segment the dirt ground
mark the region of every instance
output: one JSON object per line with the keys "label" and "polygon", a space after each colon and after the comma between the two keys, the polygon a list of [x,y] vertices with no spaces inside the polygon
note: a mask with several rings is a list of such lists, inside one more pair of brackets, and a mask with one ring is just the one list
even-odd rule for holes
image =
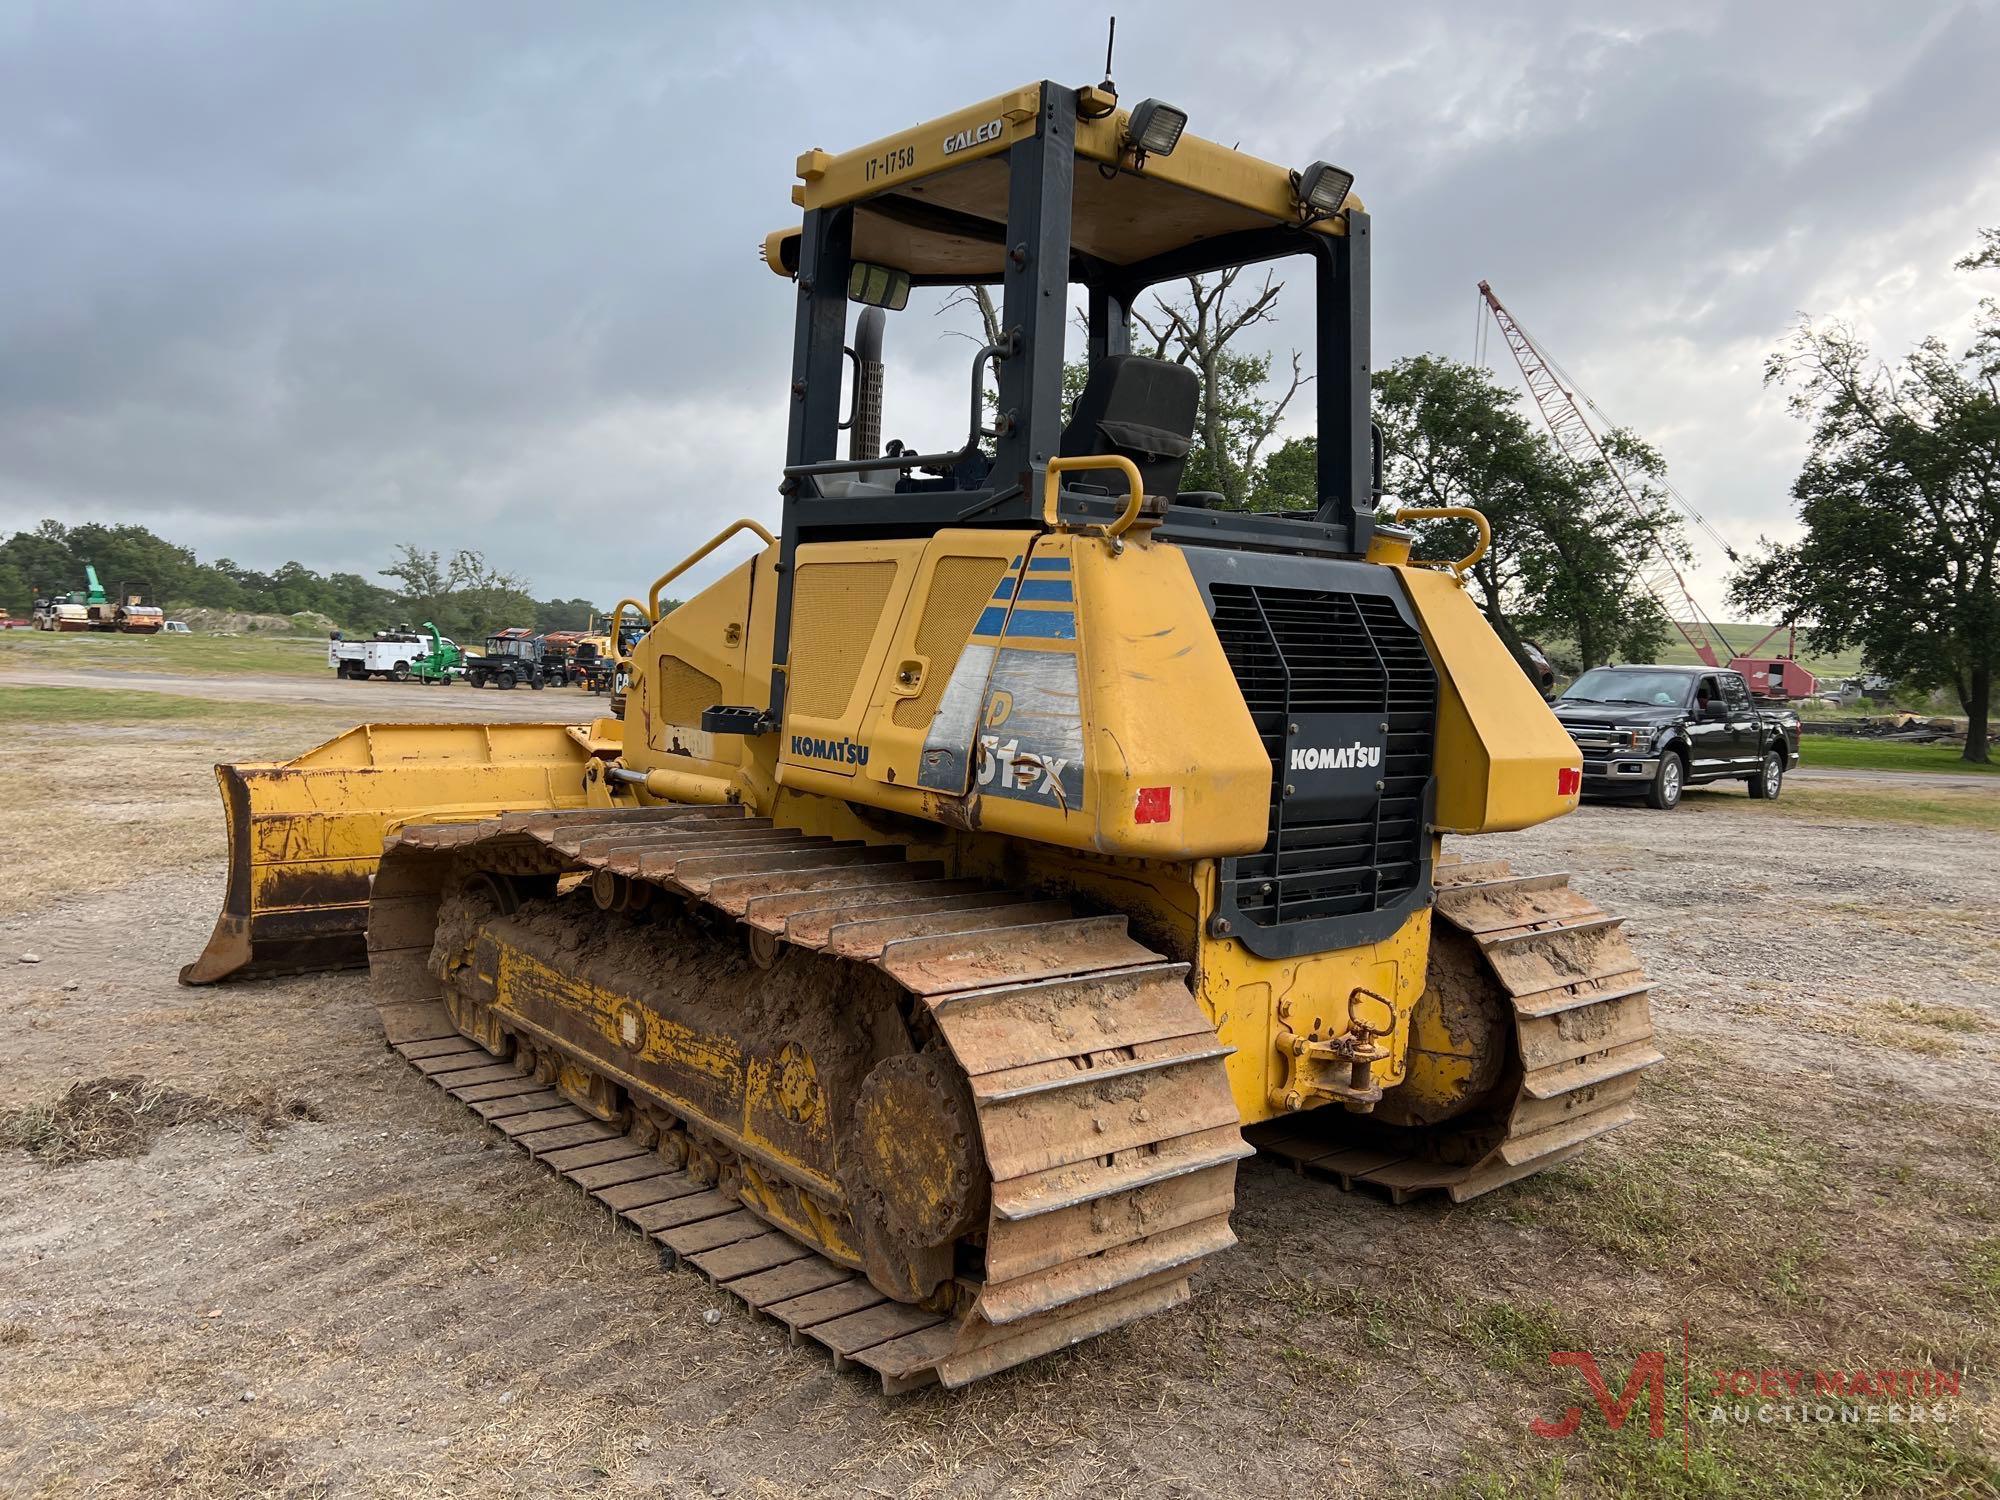
{"label": "dirt ground", "polygon": [[[1531,870],[1564,869],[1628,926],[1650,973],[1666,1064],[1648,1076],[1641,1122],[1558,1171],[1465,1205],[1390,1205],[1252,1161],[1240,1173],[1237,1249],[1202,1270],[1191,1305],[971,1388],[890,1399],[681,1272],[663,1273],[645,1243],[511,1150],[385,1051],[359,975],[183,990],[174,973],[203,943],[222,893],[221,823],[208,763],[299,749],[316,737],[246,707],[242,724],[27,729],[0,748],[0,1110],[39,1120],[73,1083],[118,1076],[222,1102],[260,1091],[278,1114],[171,1125],[140,1153],[54,1165],[22,1148],[0,1153],[0,1492],[24,1495],[1164,1495],[1532,1494],[1993,1495],[2000,1428],[2000,833],[1815,815],[1807,785],[1783,818],[1731,791],[1694,793],[1678,814],[1596,806],[1548,827],[1464,846]],[[1713,1370],[1963,1370],[1963,1391],[1923,1425],[1713,1420]],[[1609,1433],[1581,1383],[1548,1356],[1593,1350],[1615,1395],[1640,1352],[1668,1353],[1667,1434]],[[1536,1438],[1528,1424],[1580,1404],[1587,1421],[1570,1440]],[[326,683],[336,703],[442,690]],[[455,690],[453,706],[551,699]]]}

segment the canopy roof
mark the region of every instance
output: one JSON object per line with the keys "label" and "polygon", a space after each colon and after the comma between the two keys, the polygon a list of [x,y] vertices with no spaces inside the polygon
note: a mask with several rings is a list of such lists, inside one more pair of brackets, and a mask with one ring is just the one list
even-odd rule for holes
{"label": "canopy roof", "polygon": [[[1010,188],[1007,148],[1041,129],[1042,84],[1024,88],[837,156],[816,150],[800,156],[794,202],[809,210],[854,203],[853,257],[905,270],[919,283],[997,281],[1004,268]],[[1113,106],[1112,96],[1092,87],[1079,92],[1079,114],[1102,109],[1097,118],[1078,118],[1075,147],[1070,246],[1076,255],[1109,267],[1129,267],[1206,240],[1283,224],[1333,236],[1346,233],[1345,213],[1305,224],[1288,169],[1184,132],[1171,154],[1136,155],[1125,138],[1131,112]],[[783,275],[796,270],[798,231],[790,229],[767,240],[766,259]]]}

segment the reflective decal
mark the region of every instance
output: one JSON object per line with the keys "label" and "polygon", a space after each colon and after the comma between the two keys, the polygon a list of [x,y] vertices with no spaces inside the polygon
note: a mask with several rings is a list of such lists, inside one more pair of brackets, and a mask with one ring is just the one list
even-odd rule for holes
{"label": "reflective decal", "polygon": [[[1081,811],[1085,801],[1084,750],[1076,657],[1072,653],[1002,649],[995,663],[979,745],[976,780],[982,794],[1055,806],[1068,811]],[[1010,622],[1010,630],[1023,617],[1018,611]]]}

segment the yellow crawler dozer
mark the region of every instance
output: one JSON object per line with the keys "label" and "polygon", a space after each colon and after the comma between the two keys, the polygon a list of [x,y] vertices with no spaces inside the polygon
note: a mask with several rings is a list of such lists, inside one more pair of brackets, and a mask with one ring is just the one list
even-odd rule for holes
{"label": "yellow crawler dozer", "polygon": [[[780,534],[740,520],[618,613],[642,617],[619,717],[582,726],[365,727],[286,765],[221,767],[232,853],[224,916],[188,982],[367,962],[391,1044],[455,1098],[746,1302],[900,1387],[963,1383],[1180,1302],[1200,1261],[1230,1247],[1236,1164],[1257,1144],[1342,1182],[1465,1198],[1556,1162],[1629,1119],[1640,1071],[1655,1061],[1645,981],[1617,924],[1555,876],[1447,859],[1441,836],[1526,828],[1576,806],[1580,757],[1463,590],[1464,560],[1424,563],[1381,494],[1368,405],[1370,223],[1346,173],[1321,161],[1295,173],[1194,137],[1169,105],[1041,82],[851,152],[799,158],[801,223],[765,243],[798,308]],[[1313,300],[1318,498],[1295,512],[1246,514],[1182,486],[1200,399],[1191,370],[1130,352],[1133,303],[1158,283],[1276,260]],[[881,335],[913,286],[997,288],[1001,335],[972,358],[967,431],[927,451],[881,442]],[[686,604],[662,614],[662,590],[687,567],[748,532],[761,548]],[[1072,294],[1087,306],[1087,383],[1065,411],[1062,345]]]}

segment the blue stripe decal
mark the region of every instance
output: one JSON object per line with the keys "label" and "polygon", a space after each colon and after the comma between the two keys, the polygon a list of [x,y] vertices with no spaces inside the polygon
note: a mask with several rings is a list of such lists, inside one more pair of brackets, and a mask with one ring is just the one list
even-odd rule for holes
{"label": "blue stripe decal", "polygon": [[1068,557],[1037,557],[1030,560],[1029,566],[1031,572],[1070,572],[1070,561]]}
{"label": "blue stripe decal", "polygon": [[1018,571],[1021,567],[1023,559],[1020,555],[1016,555],[1012,560],[1010,566],[1010,571]]}
{"label": "blue stripe decal", "polygon": [[983,611],[975,625],[973,633],[977,635],[998,636],[1001,632],[1007,616],[1007,611],[1000,608],[990,607]]}
{"label": "blue stripe decal", "polygon": [[1070,640],[1077,638],[1074,611],[1049,611],[1015,610],[1009,618],[1007,626],[1008,638]]}
{"label": "blue stripe decal", "polygon": [[1068,579],[1046,580],[1030,580],[1021,582],[1018,598],[1022,600],[1073,602],[1072,584]]}
{"label": "blue stripe decal", "polygon": [[1010,577],[1002,580],[992,597],[996,601],[1003,602],[1010,601],[1014,596],[1015,579]]}

